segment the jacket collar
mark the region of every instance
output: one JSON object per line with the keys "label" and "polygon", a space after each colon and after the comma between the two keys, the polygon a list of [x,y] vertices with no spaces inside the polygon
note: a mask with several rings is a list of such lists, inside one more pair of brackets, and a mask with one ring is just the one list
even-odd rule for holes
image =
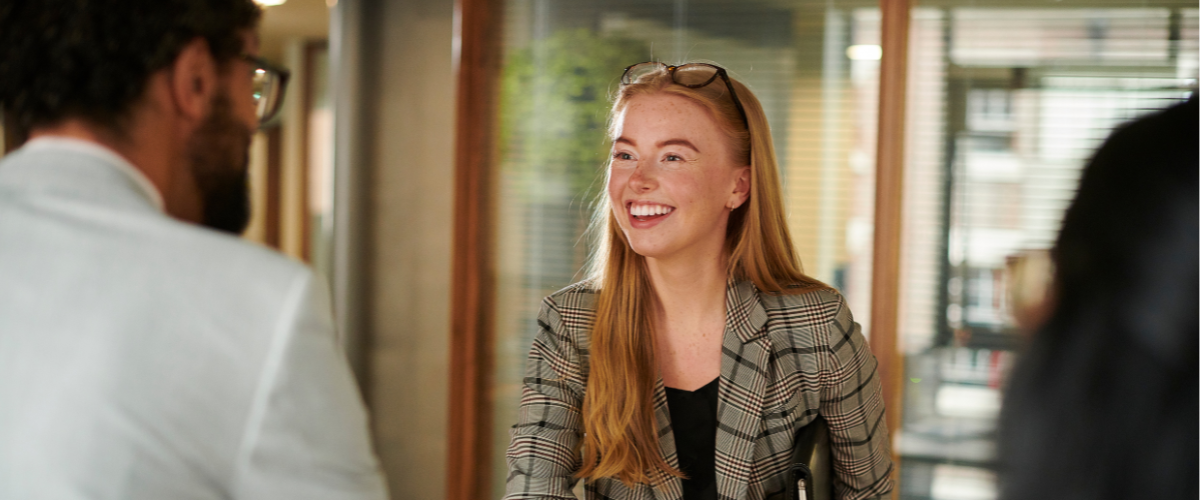
{"label": "jacket collar", "polygon": [[[718,496],[744,499],[749,479],[742,474],[725,472],[748,470],[753,461],[754,441],[757,437],[766,386],[768,381],[765,371],[772,349],[765,327],[767,314],[760,300],[757,288],[749,281],[737,281],[731,279],[726,288],[726,328],[723,340],[718,409],[718,442],[724,444],[723,453],[718,452],[716,476]],[[655,417],[659,432],[660,451],[672,467],[679,466],[664,385],[660,376],[656,383],[654,397]],[[660,473],[653,481],[656,500],[678,500],[682,498],[682,480]]]}
{"label": "jacket collar", "polygon": [[111,150],[93,142],[63,137],[40,137],[30,141],[3,159],[0,169],[0,187],[6,186],[28,192],[37,192],[90,200],[110,205],[137,206],[164,213],[162,195],[145,175],[122,156]]}
{"label": "jacket collar", "polygon": [[771,340],[766,331],[767,316],[756,287],[749,281],[732,281],[727,288],[727,326],[722,350],[721,379],[719,389],[717,442],[721,443],[717,455],[716,483],[719,498],[745,498],[749,479],[748,472],[753,470],[755,441],[760,431],[761,417],[769,377],[767,370],[772,349]]}
{"label": "jacket collar", "polygon": [[759,292],[757,288],[752,282],[747,280],[739,281],[731,279],[726,289],[726,330],[732,330],[743,343],[751,343],[766,335],[766,331],[763,327],[767,320],[767,314],[759,298]]}

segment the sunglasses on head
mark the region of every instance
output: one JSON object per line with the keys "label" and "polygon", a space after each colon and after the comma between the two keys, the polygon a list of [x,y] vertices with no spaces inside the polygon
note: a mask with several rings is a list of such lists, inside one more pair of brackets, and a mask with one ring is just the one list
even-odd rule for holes
{"label": "sunglasses on head", "polygon": [[677,66],[653,61],[639,63],[626,67],[621,78],[621,85],[629,85],[635,83],[645,76],[665,69],[671,77],[673,83],[690,88],[700,88],[708,85],[720,77],[725,83],[730,93],[731,98],[739,112],[744,124],[748,128],[748,118],[725,69],[715,65],[704,63],[690,63]]}

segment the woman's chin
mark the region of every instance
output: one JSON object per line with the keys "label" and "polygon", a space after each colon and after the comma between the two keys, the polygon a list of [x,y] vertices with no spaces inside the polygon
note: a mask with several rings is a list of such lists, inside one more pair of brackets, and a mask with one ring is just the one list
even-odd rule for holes
{"label": "woman's chin", "polygon": [[675,254],[677,249],[671,247],[660,243],[636,242],[635,240],[630,246],[633,252],[644,258],[658,260],[668,259]]}
{"label": "woman's chin", "polygon": [[662,257],[664,253],[662,247],[655,245],[631,243],[630,248],[633,252],[645,258],[657,259]]}

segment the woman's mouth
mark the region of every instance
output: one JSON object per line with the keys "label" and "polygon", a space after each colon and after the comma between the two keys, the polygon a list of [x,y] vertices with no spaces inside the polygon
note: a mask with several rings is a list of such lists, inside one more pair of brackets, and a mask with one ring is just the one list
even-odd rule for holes
{"label": "woman's mouth", "polygon": [[637,222],[652,222],[663,219],[669,215],[674,211],[674,207],[655,203],[634,202],[630,202],[627,206],[628,213],[633,220]]}

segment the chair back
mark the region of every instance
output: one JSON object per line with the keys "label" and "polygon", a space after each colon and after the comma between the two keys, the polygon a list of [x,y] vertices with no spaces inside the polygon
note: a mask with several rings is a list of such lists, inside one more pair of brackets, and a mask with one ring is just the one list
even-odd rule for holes
{"label": "chair back", "polygon": [[792,465],[787,483],[786,500],[832,500],[832,475],[831,452],[827,422],[818,415],[814,420],[797,432],[793,452]]}

